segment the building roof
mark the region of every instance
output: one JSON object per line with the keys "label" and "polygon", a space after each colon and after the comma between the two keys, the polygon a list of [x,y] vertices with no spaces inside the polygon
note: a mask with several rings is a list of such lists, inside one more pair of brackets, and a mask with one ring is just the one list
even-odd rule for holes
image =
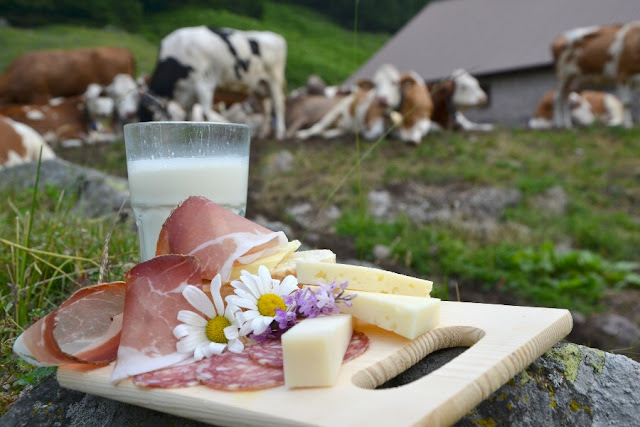
{"label": "building roof", "polygon": [[402,72],[414,69],[428,81],[447,77],[454,69],[463,68],[475,75],[494,74],[514,70],[551,65],[552,60],[550,46],[553,39],[564,31],[578,27],[626,22],[640,19],[640,0],[441,0],[432,2],[410,21],[351,77],[349,81],[364,77],[371,77],[379,66],[385,63],[392,63]]}

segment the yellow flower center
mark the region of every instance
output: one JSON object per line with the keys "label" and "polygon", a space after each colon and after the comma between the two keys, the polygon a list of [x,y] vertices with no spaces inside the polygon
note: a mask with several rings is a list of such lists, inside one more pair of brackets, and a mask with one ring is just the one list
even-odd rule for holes
{"label": "yellow flower center", "polygon": [[286,310],[286,306],[282,297],[274,294],[263,294],[258,300],[257,304],[258,310],[261,315],[270,317],[274,317],[276,313],[276,308],[280,308],[282,310]]}
{"label": "yellow flower center", "polygon": [[230,321],[226,317],[222,316],[217,316],[208,321],[206,328],[206,335],[209,340],[213,342],[224,344],[228,342],[228,341],[224,334],[224,328],[225,328],[231,325]]}

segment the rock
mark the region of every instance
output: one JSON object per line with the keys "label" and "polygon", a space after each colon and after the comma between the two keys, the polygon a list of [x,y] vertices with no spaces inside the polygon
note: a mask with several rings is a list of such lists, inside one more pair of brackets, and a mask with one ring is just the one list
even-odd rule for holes
{"label": "rock", "polygon": [[320,230],[325,231],[331,231],[334,223],[341,216],[341,211],[334,205],[324,208],[315,208],[311,203],[302,203],[291,206],[287,210],[287,214],[297,226],[303,228],[301,229],[316,231]]}
{"label": "rock", "polygon": [[568,207],[569,199],[565,191],[561,186],[555,186],[548,189],[540,195],[534,198],[532,202],[534,209],[548,215],[552,215],[556,216],[565,214]]}
{"label": "rock", "polygon": [[[640,415],[640,364],[626,357],[572,344],[559,343],[465,415],[455,426],[500,425],[539,426],[583,426],[627,426],[636,425]],[[60,388],[54,378],[50,377],[18,400],[0,420],[0,425],[8,427],[21,426],[74,426],[92,427],[116,425],[159,426],[179,425],[188,427],[203,426],[203,424],[150,410],[78,392]],[[384,384],[379,388],[397,387],[414,381],[431,372],[463,352],[464,347],[436,351],[397,377]]]}
{"label": "rock", "polygon": [[[39,187],[40,191],[48,185],[52,185],[65,191],[67,195],[77,197],[73,210],[83,215],[93,218],[117,213],[124,202],[126,210],[130,212],[128,185],[127,180],[109,175],[92,169],[79,166],[61,159],[54,159],[41,162]],[[36,177],[37,163],[27,163],[8,168],[0,169],[0,192],[12,191],[23,191],[34,186]]]}

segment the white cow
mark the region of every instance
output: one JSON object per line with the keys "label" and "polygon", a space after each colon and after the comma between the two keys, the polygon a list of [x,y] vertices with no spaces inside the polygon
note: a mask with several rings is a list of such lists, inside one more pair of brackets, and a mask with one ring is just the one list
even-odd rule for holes
{"label": "white cow", "polygon": [[[283,138],[285,134],[284,108],[285,92],[285,73],[287,49],[286,39],[276,33],[264,31],[242,31],[226,28],[217,29],[204,26],[181,28],[172,32],[162,40],[157,63],[149,83],[149,90],[152,95],[175,100],[187,111],[191,111],[195,103],[202,105],[205,118],[215,120],[216,116],[213,110],[213,99],[216,88],[223,88],[234,92],[253,93],[268,92],[265,101],[265,114],[270,118],[272,110],[275,116],[277,138]],[[152,120],[151,116],[142,108],[139,114],[142,121]]]}
{"label": "white cow", "polygon": [[[586,90],[578,92],[571,92],[568,97],[567,103],[569,107],[571,120],[572,124],[580,127],[589,126],[595,123],[601,123],[608,126],[619,126],[623,124],[624,118],[624,108],[621,102],[615,95],[600,91],[595,91]],[[556,91],[552,89],[547,92],[539,104],[534,115],[529,121],[529,127],[533,129],[549,129],[554,127],[553,112],[553,105]]]}

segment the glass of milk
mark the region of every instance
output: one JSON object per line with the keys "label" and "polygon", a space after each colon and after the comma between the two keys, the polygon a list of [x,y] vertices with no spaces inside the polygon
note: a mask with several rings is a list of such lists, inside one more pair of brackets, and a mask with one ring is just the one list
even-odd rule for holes
{"label": "glass of milk", "polygon": [[130,198],[138,230],[141,262],[154,258],[159,231],[172,210],[181,202],[190,196],[203,196],[241,215],[245,215],[247,196],[250,142],[250,127],[241,124],[202,122],[143,122],[124,125],[124,130]]}

